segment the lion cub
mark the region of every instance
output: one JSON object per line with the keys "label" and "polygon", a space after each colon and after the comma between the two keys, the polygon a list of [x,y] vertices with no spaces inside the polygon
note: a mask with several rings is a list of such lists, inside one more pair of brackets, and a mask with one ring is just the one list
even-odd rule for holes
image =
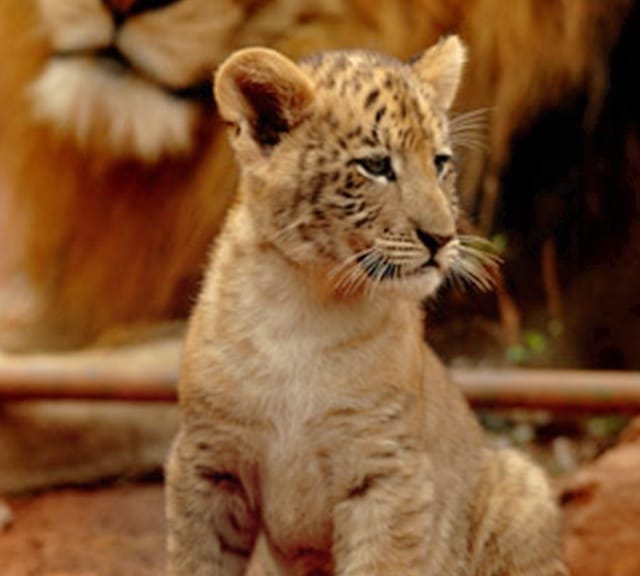
{"label": "lion cub", "polygon": [[285,575],[396,576],[558,576],[566,573],[560,558],[557,512],[543,473],[515,452],[491,450],[463,398],[423,339],[420,300],[433,293],[448,275],[461,275],[482,284],[490,261],[456,230],[455,176],[447,112],[457,91],[465,50],[456,36],[447,38],[410,63],[364,51],[324,53],[297,64],[270,49],[252,48],[233,53],[216,74],[215,95],[241,169],[239,197],[221,234],[187,335],[180,387],[183,421],[167,467],[169,574],[173,576],[243,575],[259,533],[263,533],[275,568]]}

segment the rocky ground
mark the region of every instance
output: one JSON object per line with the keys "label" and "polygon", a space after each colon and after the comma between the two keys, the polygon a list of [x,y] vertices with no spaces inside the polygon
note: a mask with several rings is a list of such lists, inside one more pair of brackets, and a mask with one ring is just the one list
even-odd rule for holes
{"label": "rocky ground", "polygon": [[[82,490],[66,489],[9,499],[14,520],[0,536],[0,575],[6,576],[157,576],[164,573],[164,535],[163,486],[159,480],[108,486]],[[638,576],[640,572],[640,419],[625,429],[618,444],[593,461],[555,479],[559,499],[563,507],[565,530],[565,551],[573,576]],[[538,433],[535,425],[518,423],[515,427],[522,439]],[[567,439],[559,453],[566,453],[576,442]],[[251,576],[262,574],[258,565],[251,567]]]}

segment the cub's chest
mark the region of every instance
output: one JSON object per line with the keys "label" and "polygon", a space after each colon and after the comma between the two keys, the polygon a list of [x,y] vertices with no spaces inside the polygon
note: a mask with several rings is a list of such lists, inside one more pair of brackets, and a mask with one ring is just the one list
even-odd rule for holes
{"label": "cub's chest", "polygon": [[260,439],[262,447],[258,461],[263,520],[268,532],[278,546],[291,551],[301,548],[312,550],[326,550],[331,539],[333,511],[337,505],[359,489],[370,478],[389,473],[395,468],[394,458],[401,458],[410,434],[418,441],[404,415],[412,412],[412,401],[404,395],[387,391],[363,398],[350,394],[339,394],[333,399],[328,392],[300,393],[271,399],[270,408],[265,414],[266,425]]}
{"label": "cub's chest", "polygon": [[[379,464],[378,460],[398,456],[408,451],[419,451],[422,441],[420,421],[421,401],[416,395],[389,383],[368,389],[343,389],[326,381],[322,387],[311,379],[306,382],[284,383],[260,389],[254,383],[241,385],[238,390],[240,402],[236,404],[231,419],[235,425],[227,430],[225,442],[229,449],[236,450],[247,465],[257,467],[262,489],[270,497],[279,492],[305,498],[312,494],[326,494],[326,498],[333,500],[342,498]],[[237,442],[238,437],[243,437],[245,442]],[[272,495],[271,487],[277,487]]]}
{"label": "cub's chest", "polygon": [[394,458],[400,457],[410,443],[417,452],[420,436],[416,425],[420,404],[417,392],[409,392],[407,383],[417,372],[413,362],[395,362],[396,353],[402,346],[386,347],[375,339],[366,346],[319,345],[317,332],[311,337],[294,340],[273,337],[272,329],[266,338],[260,338],[268,324],[262,324],[252,331],[251,346],[241,346],[225,341],[225,357],[217,359],[215,372],[220,383],[208,397],[216,412],[209,415],[209,423],[215,438],[216,469],[228,470],[242,479],[253,501],[258,502],[266,531],[279,547],[294,553],[296,547],[314,550],[326,549],[332,532],[332,512],[337,504],[366,483],[368,478],[386,474],[395,467]]}

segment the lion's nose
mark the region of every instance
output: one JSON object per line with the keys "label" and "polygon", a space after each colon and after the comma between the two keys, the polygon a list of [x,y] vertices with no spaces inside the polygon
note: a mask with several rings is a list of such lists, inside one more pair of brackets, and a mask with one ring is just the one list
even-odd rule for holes
{"label": "lion's nose", "polygon": [[103,3],[112,14],[116,24],[120,24],[125,21],[128,17],[136,15],[142,12],[150,11],[160,9],[173,3],[179,0],[103,0]]}

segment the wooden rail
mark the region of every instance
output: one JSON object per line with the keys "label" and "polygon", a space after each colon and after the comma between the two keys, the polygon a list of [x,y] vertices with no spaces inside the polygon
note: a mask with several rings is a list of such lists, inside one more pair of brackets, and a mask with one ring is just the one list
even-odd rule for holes
{"label": "wooden rail", "polygon": [[0,401],[56,400],[136,401],[143,402],[172,402],[176,400],[176,384],[178,380],[181,339],[172,338],[138,346],[98,349],[58,354],[14,356],[0,354]]}
{"label": "wooden rail", "polygon": [[[176,384],[179,372],[180,344],[174,340],[145,348],[99,351],[58,355],[15,357],[0,356],[0,401],[59,400],[133,401],[148,402],[172,402],[176,400]],[[453,368],[451,372],[452,378],[461,387],[471,403],[476,407],[542,409],[557,411],[613,412],[640,412],[640,373],[566,370],[512,369],[481,369]]]}
{"label": "wooden rail", "polygon": [[607,412],[640,412],[640,372],[531,369],[483,369],[451,369],[452,378],[461,386],[469,400],[475,407],[545,409],[556,411]]}

